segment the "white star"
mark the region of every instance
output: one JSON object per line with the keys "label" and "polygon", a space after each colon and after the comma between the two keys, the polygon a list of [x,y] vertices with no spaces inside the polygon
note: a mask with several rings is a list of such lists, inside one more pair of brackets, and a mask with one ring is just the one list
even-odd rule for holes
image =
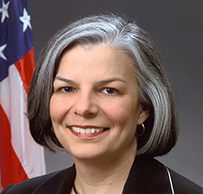
{"label": "white star", "polygon": [[5,18],[5,17],[9,18],[8,9],[10,2],[7,2],[7,4],[4,4],[4,0],[2,0],[2,8],[0,8],[0,12],[2,13],[1,23],[3,23]]}
{"label": "white star", "polygon": [[23,32],[25,32],[25,31],[29,25],[30,29],[31,28],[30,19],[30,15],[28,15],[28,14],[25,8],[24,8],[23,12],[23,16],[20,17],[21,22],[23,22]]}
{"label": "white star", "polygon": [[3,50],[6,48],[7,44],[6,44],[2,46],[0,46],[0,58],[3,58],[4,60],[8,60],[7,59],[3,53]]}

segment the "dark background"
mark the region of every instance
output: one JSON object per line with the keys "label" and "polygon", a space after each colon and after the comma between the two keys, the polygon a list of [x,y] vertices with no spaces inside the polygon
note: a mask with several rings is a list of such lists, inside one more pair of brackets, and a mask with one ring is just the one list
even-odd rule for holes
{"label": "dark background", "polygon": [[[161,54],[165,69],[173,89],[179,118],[180,128],[179,140],[175,148],[167,155],[158,159],[171,168],[202,186],[203,186],[203,101],[203,6],[203,0],[38,0],[29,0],[32,27],[33,31],[33,40],[35,49],[36,61],[40,51],[48,40],[53,36],[56,31],[68,23],[84,16],[101,13],[105,11],[109,11],[114,13],[123,14],[129,17],[129,21],[135,20],[138,25],[151,34]],[[54,154],[45,149],[46,164],[47,172],[54,171],[58,169],[64,168],[72,164],[72,159],[70,155],[66,154]]]}

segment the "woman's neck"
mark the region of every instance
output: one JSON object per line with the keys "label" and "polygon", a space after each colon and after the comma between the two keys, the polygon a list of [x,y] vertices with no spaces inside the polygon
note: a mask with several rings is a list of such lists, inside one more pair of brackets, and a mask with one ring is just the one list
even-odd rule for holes
{"label": "woman's neck", "polygon": [[136,152],[134,149],[121,157],[117,158],[116,156],[112,157],[113,156],[104,159],[106,160],[99,159],[91,160],[82,160],[75,158],[74,157],[76,168],[76,174],[75,185],[80,194],[90,194],[92,193],[97,194],[110,193],[121,194],[124,186],[127,179],[136,154]]}

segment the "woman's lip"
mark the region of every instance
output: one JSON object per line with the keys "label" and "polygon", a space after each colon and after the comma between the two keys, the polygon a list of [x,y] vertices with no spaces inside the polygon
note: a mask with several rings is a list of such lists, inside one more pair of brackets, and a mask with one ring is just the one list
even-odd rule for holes
{"label": "woman's lip", "polygon": [[72,133],[76,136],[83,139],[91,139],[100,135],[106,132],[109,128],[100,127],[90,126],[84,126],[86,127],[82,126],[83,127],[79,126],[70,126],[69,128]]}
{"label": "woman's lip", "polygon": [[83,127],[79,126],[73,126],[69,127],[70,129],[77,133],[87,134],[91,133],[89,134],[98,133],[99,133],[103,131],[108,129],[109,128],[102,127],[88,126]]}
{"label": "woman's lip", "polygon": [[89,125],[71,125],[67,126],[70,128],[75,127],[86,129],[87,128],[96,128],[94,129],[99,128],[108,128],[106,127],[99,126]]}

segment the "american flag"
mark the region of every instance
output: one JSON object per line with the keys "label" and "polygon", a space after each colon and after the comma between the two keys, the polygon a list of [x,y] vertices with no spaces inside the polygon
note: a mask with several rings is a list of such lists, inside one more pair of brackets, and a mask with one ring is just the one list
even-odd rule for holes
{"label": "american flag", "polygon": [[32,177],[40,175],[45,173],[44,153],[43,148],[35,143],[30,134],[28,121],[26,117],[26,99],[30,80],[35,66],[34,51],[32,40],[32,31],[28,6],[28,0],[0,0],[0,176],[0,185],[1,189],[12,183],[17,183]]}

